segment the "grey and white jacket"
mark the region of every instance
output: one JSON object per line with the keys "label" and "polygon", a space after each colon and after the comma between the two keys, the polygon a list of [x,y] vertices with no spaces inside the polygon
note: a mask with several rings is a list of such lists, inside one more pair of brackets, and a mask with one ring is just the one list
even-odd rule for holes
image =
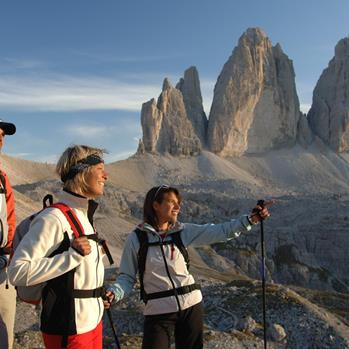
{"label": "grey and white jacket", "polygon": [[[176,288],[191,285],[195,283],[194,277],[188,272],[184,258],[182,254],[177,247],[170,244],[160,246],[149,246],[146,261],[146,266],[143,279],[144,285],[144,289],[147,294],[165,291],[173,289],[172,281]],[[181,238],[185,247],[189,246],[198,246],[227,241],[240,235],[240,233],[252,229],[247,216],[243,216],[238,219],[219,224],[209,224],[201,225],[177,222],[171,230],[167,232],[164,241],[171,239],[170,235],[177,231],[181,230]],[[108,289],[114,293],[116,302],[120,300],[131,292],[136,281],[136,276],[138,272],[138,261],[137,256],[140,245],[138,238],[134,230],[129,235],[125,243],[120,265],[120,272],[119,276],[114,284],[110,285]],[[181,310],[188,308],[202,301],[202,295],[200,290],[197,289],[187,293],[180,295],[148,300],[145,306],[144,315],[151,315],[175,312]],[[147,232],[149,242],[158,242],[161,238],[160,233],[148,224],[143,224],[136,227]],[[164,253],[172,282],[167,273],[162,253],[160,248],[164,248]],[[179,300],[180,310],[178,305]]]}

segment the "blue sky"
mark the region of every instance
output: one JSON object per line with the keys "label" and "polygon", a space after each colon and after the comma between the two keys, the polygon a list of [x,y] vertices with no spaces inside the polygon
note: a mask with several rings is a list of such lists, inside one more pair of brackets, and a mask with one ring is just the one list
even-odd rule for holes
{"label": "blue sky", "polygon": [[152,0],[148,1],[94,0],[54,0],[12,1],[0,0],[0,118],[15,122],[19,131],[6,140],[5,153],[31,160],[55,162],[60,153],[71,143],[83,143],[109,149],[108,161],[123,159],[135,152],[141,135],[140,112],[142,103],[159,95],[164,77],[169,77],[174,85],[188,67],[195,65],[199,72],[205,109],[208,114],[215,82],[222,68],[242,34],[249,27],[262,27],[274,45],[280,43],[285,53],[293,60],[298,94],[303,110],[307,110],[311,103],[313,89],[321,73],[333,56],[335,44],[342,38],[349,35],[348,13],[349,4],[348,0],[253,0]]}

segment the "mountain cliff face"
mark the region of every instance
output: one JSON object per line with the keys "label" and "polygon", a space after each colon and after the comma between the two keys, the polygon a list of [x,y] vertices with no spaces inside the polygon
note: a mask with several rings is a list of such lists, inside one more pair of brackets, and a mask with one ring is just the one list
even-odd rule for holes
{"label": "mountain cliff face", "polygon": [[207,119],[203,111],[201,94],[198,75],[195,68],[190,68],[185,73],[184,78],[177,84],[178,88],[174,88],[167,79],[164,80],[162,92],[159,97],[157,103],[153,99],[143,104],[141,114],[141,120],[143,132],[143,137],[138,149],[138,153],[147,152],[168,153],[172,155],[196,155],[200,153],[205,140]]}
{"label": "mountain cliff face", "polygon": [[201,94],[200,84],[199,77],[196,67],[191,67],[184,72],[184,78],[181,78],[176,87],[178,89],[182,92],[184,103],[189,120],[190,120],[196,134],[200,140],[203,147],[206,143],[206,137],[208,122],[206,115],[203,108],[203,102]]}
{"label": "mountain cliff face", "polygon": [[214,96],[209,119],[208,136],[209,150],[222,155],[240,155],[244,153],[257,153],[294,144],[296,140],[298,120],[300,116],[299,105],[294,79],[294,72],[292,62],[283,52],[279,44],[273,47],[270,41],[260,29],[248,29],[241,37],[237,46],[223,68],[215,87]]}
{"label": "mountain cliff face", "polygon": [[335,48],[335,55],[329,63],[328,67],[324,70],[313,92],[313,101],[312,106],[309,112],[308,117],[312,131],[334,150],[338,152],[344,152],[349,150],[349,71],[349,37],[339,41]]}

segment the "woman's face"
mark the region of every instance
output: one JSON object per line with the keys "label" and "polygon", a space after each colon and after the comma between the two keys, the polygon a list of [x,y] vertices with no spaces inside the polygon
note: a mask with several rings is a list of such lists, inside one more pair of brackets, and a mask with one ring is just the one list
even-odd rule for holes
{"label": "woman's face", "polygon": [[85,178],[87,185],[88,188],[87,193],[84,193],[85,196],[89,198],[95,198],[99,196],[103,195],[104,187],[104,185],[107,179],[107,174],[105,170],[104,163],[100,163],[91,167],[89,172],[88,173]]}
{"label": "woman's face", "polygon": [[171,192],[169,192],[164,194],[163,199],[161,203],[156,202],[156,200],[153,204],[153,207],[156,213],[158,220],[159,223],[169,222],[174,223],[177,221],[177,218],[180,211],[180,204],[177,197],[175,193]]}

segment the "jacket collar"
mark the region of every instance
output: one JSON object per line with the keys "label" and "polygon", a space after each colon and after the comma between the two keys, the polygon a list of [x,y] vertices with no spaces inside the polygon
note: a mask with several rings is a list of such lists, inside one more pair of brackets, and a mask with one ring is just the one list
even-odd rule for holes
{"label": "jacket collar", "polygon": [[58,195],[58,201],[64,203],[70,207],[76,209],[82,210],[88,217],[92,225],[93,222],[93,216],[98,206],[97,202],[93,200],[89,200],[89,199],[80,195],[66,190],[62,190]]}
{"label": "jacket collar", "polygon": [[[147,223],[143,223],[139,225],[138,224],[138,228],[144,231],[153,233],[158,234],[158,235],[164,233],[162,232],[158,232],[154,227]],[[184,226],[183,223],[181,223],[177,221],[167,232],[167,234],[171,234],[181,230],[183,230]]]}

